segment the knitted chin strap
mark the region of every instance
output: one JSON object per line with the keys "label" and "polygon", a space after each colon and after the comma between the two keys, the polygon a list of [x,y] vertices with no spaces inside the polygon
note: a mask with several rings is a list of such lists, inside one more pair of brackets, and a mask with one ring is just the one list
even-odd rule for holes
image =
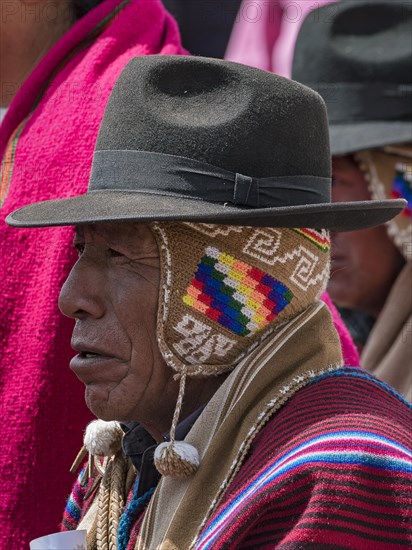
{"label": "knitted chin strap", "polygon": [[277,328],[319,298],[326,286],[329,274],[329,259],[330,243],[328,231],[323,230],[250,227],[168,222],[151,224],[159,247],[162,267],[157,328],[158,344],[167,364],[176,371],[179,382],[179,392],[170,432],[170,441],[162,443],[156,448],[154,459],[158,470],[163,476],[188,477],[195,473],[200,463],[199,452],[192,446],[175,439],[175,433],[182,407],[187,376],[200,377],[222,374],[231,370]]}
{"label": "knitted chin strap", "polygon": [[200,461],[199,453],[196,448],[182,441],[175,441],[175,434],[182,407],[187,373],[187,369],[184,368],[181,374],[177,375],[180,379],[179,392],[172,422],[170,433],[170,442],[165,442],[158,445],[155,451],[154,458],[155,465],[160,474],[165,476],[180,477],[189,477],[195,473],[199,467]]}

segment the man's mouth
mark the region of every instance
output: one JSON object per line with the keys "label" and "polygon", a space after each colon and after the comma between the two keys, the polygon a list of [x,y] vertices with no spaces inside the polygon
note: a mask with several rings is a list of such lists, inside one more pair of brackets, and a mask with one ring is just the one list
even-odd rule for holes
{"label": "man's mouth", "polygon": [[102,355],[97,353],[91,352],[81,352],[79,355],[80,357],[88,359],[88,358],[92,358],[97,357]]}
{"label": "man's mouth", "polygon": [[78,353],[78,357],[84,359],[89,359],[98,357],[107,358],[114,358],[111,348],[107,345],[102,345],[91,343],[93,342],[82,341],[78,338],[72,338],[72,348]]}
{"label": "man's mouth", "polygon": [[119,376],[119,368],[123,371],[121,366],[124,362],[118,358],[106,353],[102,354],[95,351],[86,350],[82,350],[70,360],[70,366],[71,369],[84,384],[92,384],[100,381],[111,381],[116,380]]}
{"label": "man's mouth", "polygon": [[78,363],[94,363],[99,361],[117,360],[114,356],[105,352],[101,353],[93,351],[86,350],[84,351],[80,351],[76,357]]}

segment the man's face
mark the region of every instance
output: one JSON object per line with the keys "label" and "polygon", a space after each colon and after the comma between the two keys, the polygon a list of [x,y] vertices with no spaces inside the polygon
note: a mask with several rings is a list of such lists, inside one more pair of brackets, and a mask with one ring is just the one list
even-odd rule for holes
{"label": "man's face", "polygon": [[173,372],[165,363],[159,351],[156,339],[156,324],[160,274],[159,257],[156,241],[147,225],[134,223],[108,223],[77,227],[75,245],[79,252],[79,258],[62,288],[58,305],[64,314],[76,319],[71,345],[79,352],[70,363],[71,368],[86,387],[86,403],[95,415],[104,420],[136,420],[148,425],[168,423],[176,399],[176,384],[173,380]]}
{"label": "man's face", "polygon": [[[385,302],[391,287],[403,264],[403,258],[389,237],[385,226],[379,226],[374,228],[358,231],[332,234],[332,258],[331,277],[328,288],[329,293],[337,305],[365,312],[377,318]],[[333,173],[334,181],[332,191],[332,198],[334,202],[367,200],[371,198],[366,181],[356,163],[350,156],[333,158]]]}

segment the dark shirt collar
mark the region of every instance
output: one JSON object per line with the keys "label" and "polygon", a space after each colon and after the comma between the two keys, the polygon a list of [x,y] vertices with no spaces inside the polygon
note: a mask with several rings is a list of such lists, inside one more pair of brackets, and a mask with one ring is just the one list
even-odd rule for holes
{"label": "dark shirt collar", "polygon": [[[134,466],[139,471],[139,485],[137,497],[141,496],[150,488],[156,486],[159,480],[160,476],[155,467],[153,459],[155,450],[157,443],[154,439],[139,423],[133,422],[120,423],[124,432],[122,443],[123,451],[130,459]],[[202,405],[192,414],[180,422],[176,428],[176,440],[183,440],[186,436],[204,409],[205,405]],[[165,441],[169,441],[169,433],[163,435]]]}

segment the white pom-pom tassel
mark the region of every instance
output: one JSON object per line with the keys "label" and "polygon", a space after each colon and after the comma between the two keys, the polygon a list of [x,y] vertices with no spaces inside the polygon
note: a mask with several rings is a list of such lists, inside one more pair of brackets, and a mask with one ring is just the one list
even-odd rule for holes
{"label": "white pom-pom tassel", "polygon": [[180,379],[178,396],[172,422],[170,433],[170,442],[165,442],[158,445],[155,450],[154,457],[154,462],[157,469],[161,475],[179,478],[191,477],[198,469],[200,462],[199,454],[197,449],[188,443],[181,441],[175,441],[176,426],[181,412],[187,372],[185,367],[178,376]]}
{"label": "white pom-pom tassel", "polygon": [[115,455],[120,450],[122,441],[123,431],[119,423],[115,421],[106,422],[102,420],[95,420],[88,425],[85,432],[84,441],[84,445],[90,454],[94,456],[104,456],[109,457]]}
{"label": "white pom-pom tassel", "polygon": [[169,442],[162,443],[156,447],[154,455],[154,462],[157,469],[161,475],[180,478],[191,477],[197,470],[200,463],[200,457],[197,449],[188,443],[181,441],[174,441],[173,443]]}

